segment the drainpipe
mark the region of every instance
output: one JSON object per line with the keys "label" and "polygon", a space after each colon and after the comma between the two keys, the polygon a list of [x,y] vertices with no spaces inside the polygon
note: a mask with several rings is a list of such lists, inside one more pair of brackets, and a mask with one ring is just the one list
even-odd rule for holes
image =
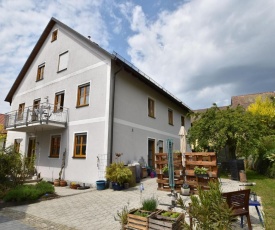
{"label": "drainpipe", "polygon": [[121,66],[114,74],[113,86],[112,103],[111,121],[111,132],[110,149],[110,164],[112,163],[112,159],[113,159],[112,155],[113,145],[114,127],[114,112],[115,96],[115,90],[116,76],[123,68],[123,66]]}

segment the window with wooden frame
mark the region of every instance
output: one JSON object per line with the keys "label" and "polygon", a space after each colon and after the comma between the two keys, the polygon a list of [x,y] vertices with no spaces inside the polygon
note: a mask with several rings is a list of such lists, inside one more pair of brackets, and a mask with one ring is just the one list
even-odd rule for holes
{"label": "window with wooden frame", "polygon": [[87,137],[87,133],[77,133],[76,135],[75,133],[74,144],[74,158],[86,158],[86,149]]}
{"label": "window with wooden frame", "polygon": [[168,121],[169,125],[173,125],[173,110],[169,109],[168,110]]}
{"label": "window with wooden frame", "polygon": [[89,83],[79,86],[78,87],[77,104],[77,107],[85,106],[89,105],[89,97],[90,87],[90,83]]}
{"label": "window with wooden frame", "polygon": [[22,120],[24,116],[25,103],[21,103],[23,104],[19,104],[18,112],[17,116],[17,120]]}
{"label": "window with wooden frame", "polygon": [[181,126],[184,126],[185,122],[185,117],[183,116],[181,116]]}
{"label": "window with wooden frame", "polygon": [[45,63],[42,64],[38,66],[36,81],[39,81],[43,79],[44,77]]}
{"label": "window with wooden frame", "polygon": [[53,135],[52,137],[51,135],[51,140],[50,153],[50,157],[57,158],[59,158],[60,148],[61,139],[61,135]]}
{"label": "window with wooden frame", "polygon": [[154,118],[155,118],[155,101],[153,99],[149,98],[148,99],[148,116]]}
{"label": "window with wooden frame", "polygon": [[67,51],[59,55],[58,71],[59,72],[63,71],[67,69],[69,54],[69,52]]}
{"label": "window with wooden frame", "polygon": [[56,41],[54,40],[58,40],[57,39],[58,30],[54,30],[52,33],[52,38],[51,42]]}
{"label": "window with wooden frame", "polygon": [[63,111],[64,101],[64,92],[58,92],[60,93],[56,93],[55,97],[54,108],[54,112],[61,112]]}

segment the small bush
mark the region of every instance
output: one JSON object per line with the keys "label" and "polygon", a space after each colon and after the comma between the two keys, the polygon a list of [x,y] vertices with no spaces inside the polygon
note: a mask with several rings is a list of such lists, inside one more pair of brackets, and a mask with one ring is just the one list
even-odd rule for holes
{"label": "small bush", "polygon": [[12,189],[5,195],[3,199],[5,202],[12,201],[20,202],[23,201],[31,201],[39,199],[42,196],[47,193],[53,193],[54,191],[54,187],[50,184],[46,182],[39,182],[38,184],[34,185],[19,185]]}
{"label": "small bush", "polygon": [[155,211],[158,205],[158,202],[157,198],[153,197],[150,198],[146,199],[145,198],[142,202],[142,210],[148,211],[152,212]]}

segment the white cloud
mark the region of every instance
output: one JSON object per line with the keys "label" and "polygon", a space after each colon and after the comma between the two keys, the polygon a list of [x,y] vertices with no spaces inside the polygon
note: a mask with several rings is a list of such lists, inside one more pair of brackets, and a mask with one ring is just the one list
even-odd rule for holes
{"label": "white cloud", "polygon": [[[139,6],[134,7],[130,13],[132,14],[131,27],[135,34],[129,38],[129,54],[133,62],[142,70],[151,76],[166,88],[173,92],[192,108],[201,108],[205,106],[211,106],[213,102],[220,101],[222,106],[233,95],[244,94],[254,92],[271,91],[270,80],[275,73],[275,65],[273,55],[275,51],[274,41],[275,31],[275,15],[273,11],[275,5],[274,1],[268,0],[264,2],[257,0],[249,1],[227,0],[222,1],[216,0],[194,0],[179,6],[174,12],[162,11],[156,21],[149,21]],[[257,85],[250,85],[251,81],[262,82]],[[205,95],[205,99],[201,98],[201,91]],[[258,71],[264,69],[270,71]]]}
{"label": "white cloud", "polygon": [[105,48],[109,46],[109,35],[106,24],[100,13],[100,9],[105,1],[97,0],[90,1],[80,0],[76,1],[72,0],[49,1],[45,0],[40,1],[32,0],[17,1],[3,0],[0,3],[0,42],[1,46],[0,65],[0,88],[1,92],[0,99],[0,113],[6,113],[9,109],[9,105],[4,100],[15,79],[43,31],[51,17],[55,17],[83,35],[86,36],[90,35],[92,40],[98,43]]}

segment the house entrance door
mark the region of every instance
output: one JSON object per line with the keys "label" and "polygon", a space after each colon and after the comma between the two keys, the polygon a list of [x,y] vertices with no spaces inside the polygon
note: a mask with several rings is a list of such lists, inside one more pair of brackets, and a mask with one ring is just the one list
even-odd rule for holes
{"label": "house entrance door", "polygon": [[154,168],[155,170],[155,140],[153,139],[148,139],[148,165],[150,168]]}
{"label": "house entrance door", "polygon": [[27,157],[29,158],[35,156],[36,142],[36,138],[34,137],[30,137],[29,139],[28,148]]}

